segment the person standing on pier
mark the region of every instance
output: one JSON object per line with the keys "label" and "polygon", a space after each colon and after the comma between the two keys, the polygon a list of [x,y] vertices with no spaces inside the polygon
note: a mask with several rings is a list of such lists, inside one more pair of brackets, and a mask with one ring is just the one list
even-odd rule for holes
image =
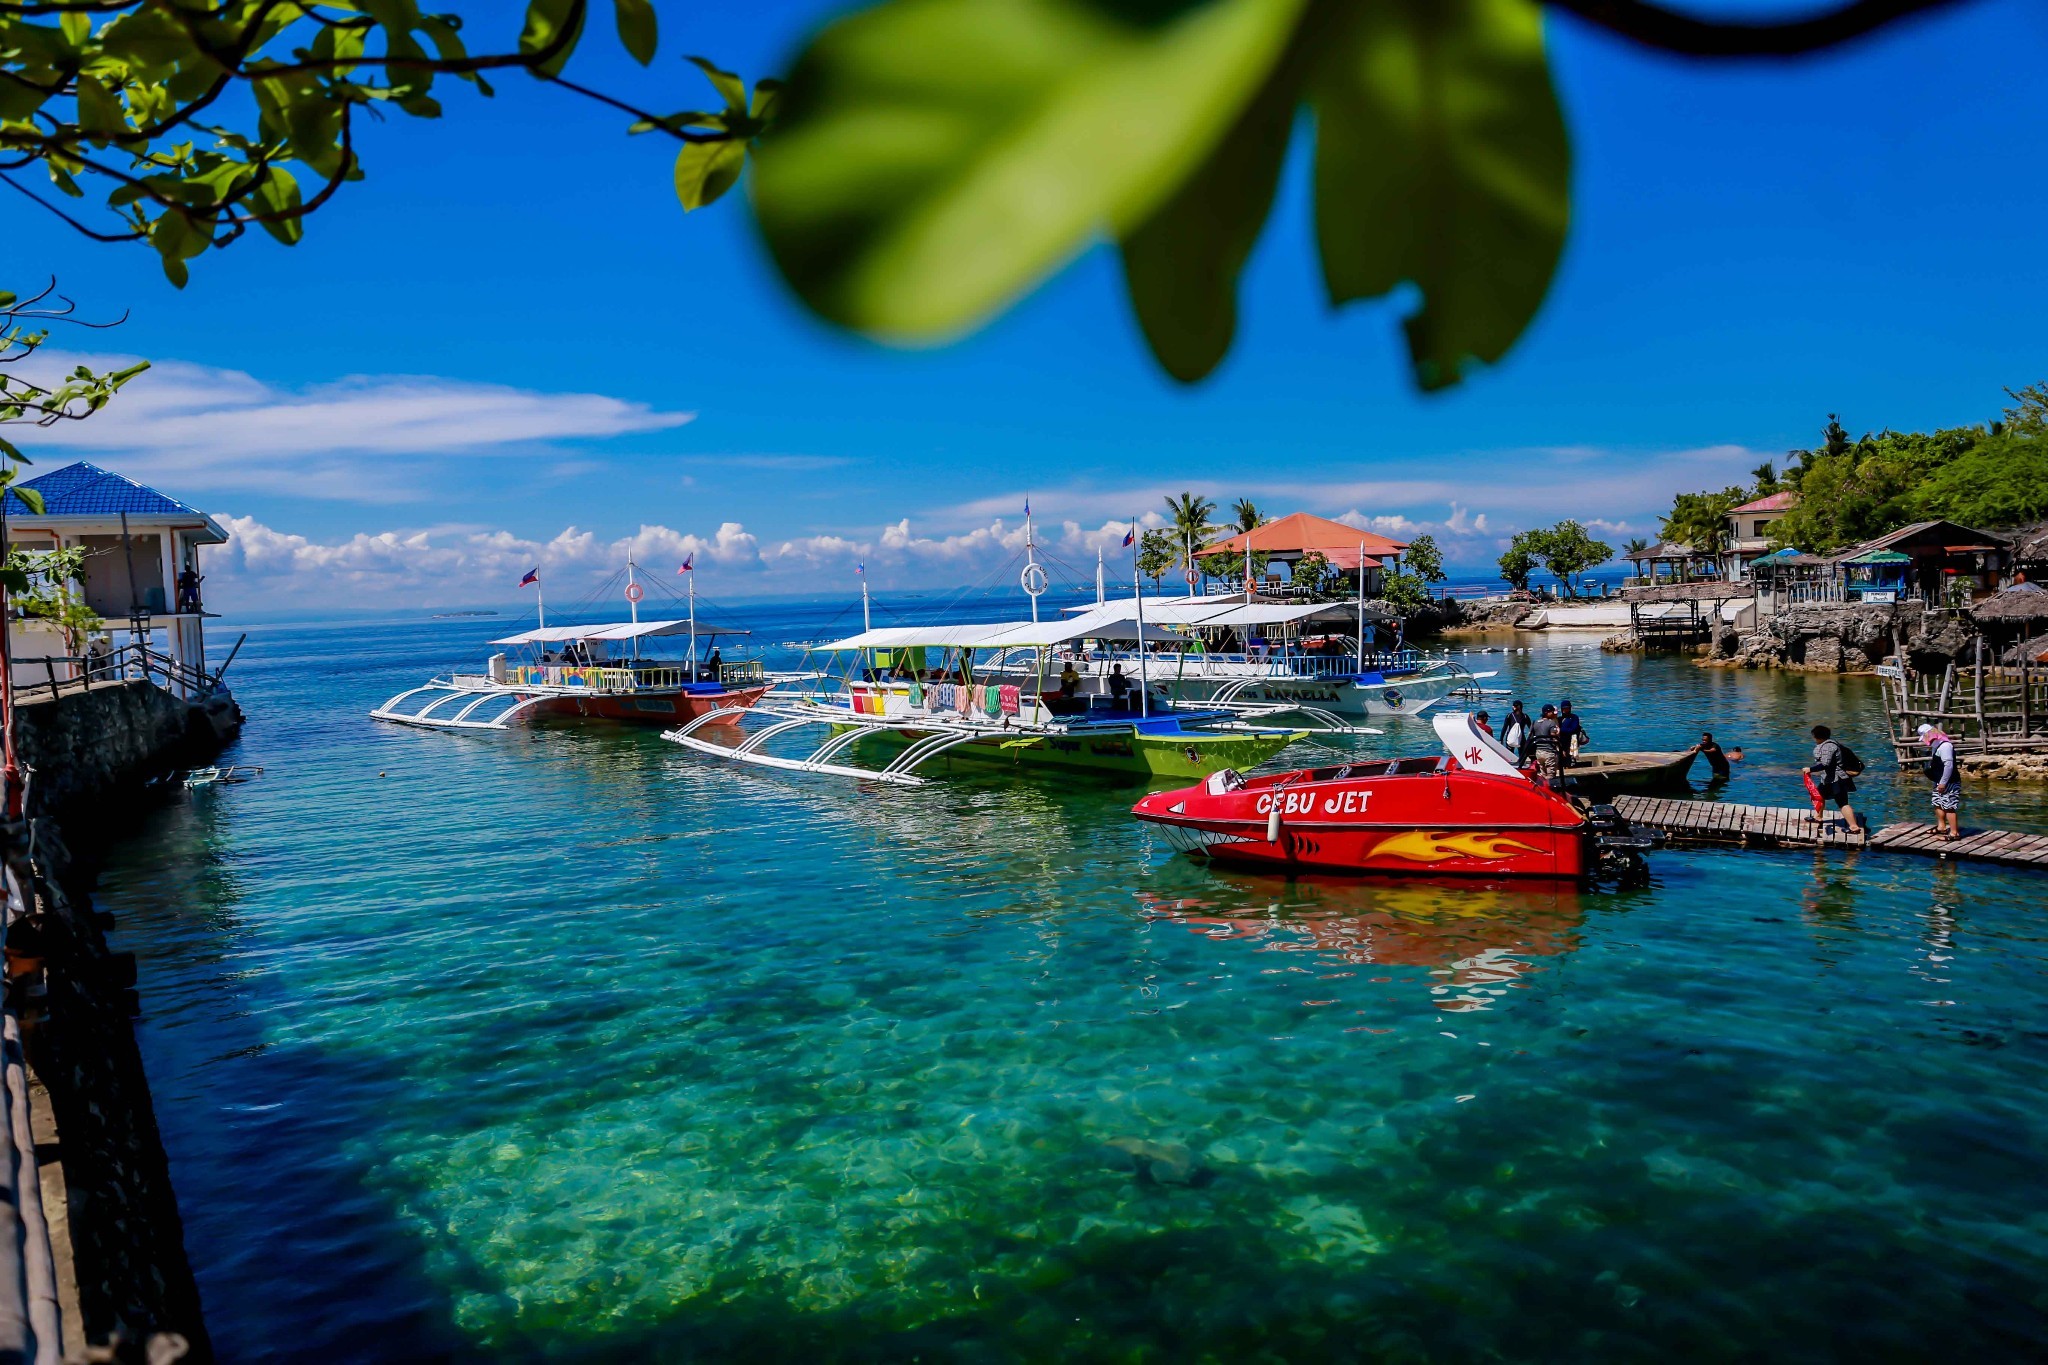
{"label": "person standing on pier", "polygon": [[1538,779],[1555,789],[1561,784],[1564,766],[1562,734],[1556,705],[1546,704],[1542,708],[1541,715],[1530,728],[1530,743]]}
{"label": "person standing on pier", "polygon": [[1580,716],[1573,711],[1573,704],[1568,698],[1561,702],[1557,718],[1560,742],[1559,747],[1561,762],[1568,767],[1581,751],[1590,748],[1590,736]]}
{"label": "person standing on pier", "polygon": [[1960,824],[1961,791],[1953,738],[1931,724],[1922,723],[1917,730],[1917,735],[1930,751],[1925,770],[1934,784],[1932,799],[1938,835],[1943,841],[1953,841],[1961,837]]}
{"label": "person standing on pier", "polygon": [[1527,767],[1532,760],[1532,732],[1533,723],[1526,713],[1521,700],[1515,700],[1504,720],[1500,734],[1503,744],[1515,752],[1518,766]]}
{"label": "person standing on pier", "polygon": [[1868,833],[1849,800],[1855,789],[1854,775],[1861,771],[1861,764],[1847,747],[1833,739],[1830,727],[1817,724],[1811,731],[1815,744],[1812,764],[1803,771],[1814,783],[1823,801],[1835,801],[1850,834],[1864,835]]}

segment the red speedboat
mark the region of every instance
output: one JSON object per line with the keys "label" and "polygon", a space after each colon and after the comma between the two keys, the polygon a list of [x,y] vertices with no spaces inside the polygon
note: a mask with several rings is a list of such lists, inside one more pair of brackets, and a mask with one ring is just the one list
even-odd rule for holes
{"label": "red speedboat", "polygon": [[1588,808],[1518,768],[1513,755],[1462,713],[1435,717],[1434,726],[1447,751],[1443,756],[1380,759],[1250,778],[1226,769],[1195,786],[1149,795],[1132,809],[1138,818],[1165,826],[1178,846],[1213,859],[1275,869],[1497,877],[1585,878],[1595,874],[1607,854],[1644,847],[1607,808]]}

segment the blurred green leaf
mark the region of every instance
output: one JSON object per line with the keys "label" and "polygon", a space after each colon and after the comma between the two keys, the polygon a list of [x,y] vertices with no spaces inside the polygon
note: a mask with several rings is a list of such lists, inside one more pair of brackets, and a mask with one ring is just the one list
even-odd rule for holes
{"label": "blurred green leaf", "polygon": [[657,17],[650,0],[614,0],[617,27],[621,41],[630,55],[641,65],[648,65],[655,56],[657,47]]}
{"label": "blurred green leaf", "polygon": [[1161,206],[1121,242],[1127,289],[1144,334],[1159,364],[1176,379],[1189,383],[1207,376],[1228,352],[1235,333],[1239,275],[1265,225],[1291,138],[1308,44],[1299,35],[1293,48],[1210,155]]}
{"label": "blurred green leaf", "polygon": [[675,166],[676,193],[686,212],[710,204],[727,192],[738,179],[744,167],[747,153],[745,143],[736,139],[723,139],[718,141],[685,144],[679,153]]}
{"label": "blurred green leaf", "polygon": [[520,41],[520,52],[530,54],[546,51],[560,42],[560,49],[535,69],[550,76],[559,74],[574,51],[581,34],[588,8],[584,0],[529,0]]}
{"label": "blurred green leaf", "polygon": [[756,79],[749,109],[750,116],[759,123],[765,124],[772,123],[776,116],[784,87],[782,82],[771,78]]}
{"label": "blurred green leaf", "polygon": [[703,57],[691,55],[684,58],[700,69],[726,102],[729,112],[746,114],[748,105],[744,82],[734,73],[721,68]]}
{"label": "blurred green leaf", "polygon": [[1137,27],[1075,0],[897,0],[826,28],[806,51],[790,79],[778,124],[757,155],[753,197],[759,223],[780,270],[809,305],[828,319],[887,339],[928,340],[974,326],[1074,254],[1097,232],[1131,233],[1205,160],[1271,71],[1298,18],[1304,0],[1216,0],[1169,23]]}
{"label": "blurred green leaf", "polygon": [[39,490],[22,485],[13,485],[10,490],[33,514],[40,515],[45,514],[46,506],[43,496]]}
{"label": "blurred green leaf", "polygon": [[1317,121],[1315,183],[1317,231],[1327,292],[1334,303],[1379,296],[1405,281],[1418,286],[1423,302],[1404,323],[1416,380],[1426,390],[1457,383],[1471,360],[1496,361],[1519,336],[1539,308],[1561,252],[1569,217],[1570,147],[1545,60],[1541,10],[1533,0],[1376,0],[1350,7],[1316,74],[1311,94]]}

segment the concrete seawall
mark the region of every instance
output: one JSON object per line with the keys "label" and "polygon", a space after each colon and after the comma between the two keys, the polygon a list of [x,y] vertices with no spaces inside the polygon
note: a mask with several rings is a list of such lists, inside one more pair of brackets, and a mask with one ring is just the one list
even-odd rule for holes
{"label": "concrete seawall", "polygon": [[151,784],[212,760],[239,732],[242,714],[225,691],[201,701],[186,701],[146,681],[124,681],[27,701],[16,708],[17,753],[27,775],[27,819],[10,842],[9,857],[35,902],[26,922],[43,963],[41,999],[23,994],[28,1051],[57,1140],[37,1143],[64,1301],[66,1353],[118,1343],[115,1359],[212,1360],[153,1104],[130,1020],[137,1008],[133,957],[110,949],[105,934],[109,921],[90,905],[94,853],[152,798]]}

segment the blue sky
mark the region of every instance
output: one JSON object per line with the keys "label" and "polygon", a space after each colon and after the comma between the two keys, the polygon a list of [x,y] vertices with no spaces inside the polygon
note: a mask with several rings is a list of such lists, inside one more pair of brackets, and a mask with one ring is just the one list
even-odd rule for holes
{"label": "blue sky", "polygon": [[[629,540],[650,563],[701,545],[707,594],[833,591],[860,559],[880,586],[976,581],[1007,558],[1025,492],[1063,554],[1078,560],[1117,522],[1182,488],[1438,533],[1460,562],[1486,563],[1513,528],[1571,515],[1646,534],[1674,488],[1714,486],[1815,436],[1830,410],[1854,430],[1978,421],[1996,413],[2003,388],[2048,378],[2039,226],[2048,216],[2037,153],[2048,131],[2048,15],[2020,0],[1987,0],[1815,61],[1703,67],[1657,57],[1555,17],[1549,34],[1576,157],[1573,236],[1543,312],[1505,363],[1446,395],[1416,394],[1399,345],[1399,301],[1330,311],[1320,297],[1311,247],[1303,141],[1245,285],[1237,349],[1210,382],[1183,389],[1155,371],[1129,318],[1112,256],[1092,251],[984,332],[941,351],[889,351],[828,330],[797,309],[768,266],[738,197],[684,218],[670,189],[670,150],[577,99],[510,79],[492,103],[452,92],[440,123],[398,120],[368,140],[369,177],[320,214],[296,249],[254,239],[196,262],[190,287],[172,290],[146,250],[90,245],[21,200],[6,206],[11,288],[54,274],[88,312],[132,317],[91,345],[159,362],[115,409],[31,454],[42,467],[85,454],[233,519],[240,543],[218,561],[214,600],[272,607],[351,596],[362,605],[518,601],[512,581],[535,558],[558,580],[601,577]],[[706,97],[680,53],[703,52],[750,75],[781,70],[807,31],[842,6],[760,2],[746,6],[663,5],[663,55],[644,73],[595,32],[570,74],[672,108]]]}

